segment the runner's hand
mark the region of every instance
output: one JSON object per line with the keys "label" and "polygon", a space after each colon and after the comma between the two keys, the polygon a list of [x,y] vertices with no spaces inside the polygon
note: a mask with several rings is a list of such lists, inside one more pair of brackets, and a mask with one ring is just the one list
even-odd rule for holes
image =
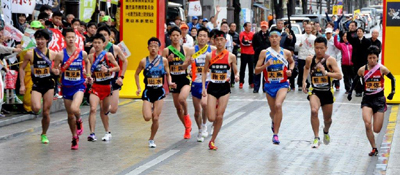
{"label": "runner's hand", "polygon": [[306,82],[303,82],[302,87],[303,92],[306,94],[308,93],[307,86]]}
{"label": "runner's hand", "polygon": [[238,82],[239,80],[239,75],[235,75],[235,82]]}
{"label": "runner's hand", "polygon": [[325,67],[320,63],[319,62],[317,67],[321,72],[325,73]]}
{"label": "runner's hand", "polygon": [[108,70],[104,65],[102,65],[101,70],[101,72],[105,73],[109,71]]}
{"label": "runner's hand", "polygon": [[60,70],[58,69],[52,69],[53,74],[55,75],[59,75],[60,74]]}
{"label": "runner's hand", "polygon": [[286,73],[288,77],[291,77],[292,75],[292,70],[287,70]]}
{"label": "runner's hand", "polygon": [[270,67],[268,66],[273,65],[273,59],[269,59],[266,64],[267,66],[265,67]]}
{"label": "runner's hand", "polygon": [[347,97],[347,98],[350,102],[352,99],[352,93],[349,93]]}
{"label": "runner's hand", "polygon": [[139,96],[141,92],[141,91],[140,87],[138,90],[137,88],[136,94]]}
{"label": "runner's hand", "polygon": [[205,97],[207,97],[207,91],[204,87],[202,91],[202,96]]}
{"label": "runner's hand", "polygon": [[87,85],[88,84],[92,84],[93,82],[93,78],[91,77],[87,77],[86,80]]}
{"label": "runner's hand", "polygon": [[117,83],[120,87],[121,86],[123,85],[123,81],[121,77],[118,77],[116,81],[116,85]]}
{"label": "runner's hand", "polygon": [[393,92],[391,92],[387,97],[388,100],[392,100],[395,93]]}
{"label": "runner's hand", "polygon": [[25,89],[26,91],[25,86],[20,86],[20,88],[19,93],[22,95],[26,94],[25,93]]}
{"label": "runner's hand", "polygon": [[175,55],[171,53],[168,57],[168,61],[171,62],[173,61],[174,56]]}
{"label": "runner's hand", "polygon": [[174,82],[170,82],[169,85],[171,88],[176,89],[177,87],[177,86]]}

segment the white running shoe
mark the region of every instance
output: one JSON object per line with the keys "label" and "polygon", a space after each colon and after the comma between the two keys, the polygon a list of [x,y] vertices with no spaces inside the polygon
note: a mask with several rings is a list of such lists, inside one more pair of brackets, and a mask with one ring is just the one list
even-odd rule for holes
{"label": "white running shoe", "polygon": [[314,138],[313,142],[311,147],[314,148],[318,148],[319,147],[321,143],[320,144],[320,139],[318,138]]}
{"label": "white running shoe", "polygon": [[204,136],[203,138],[202,133],[200,130],[197,136],[197,142],[203,142],[204,140]]}
{"label": "white running shoe", "polygon": [[202,126],[201,136],[204,138],[208,137],[207,126],[205,125]]}
{"label": "white running shoe", "polygon": [[149,148],[156,148],[156,144],[155,144],[154,140],[149,140]]}
{"label": "white running shoe", "polygon": [[102,141],[107,141],[111,140],[112,135],[110,134],[112,133],[106,133],[104,137],[102,137]]}

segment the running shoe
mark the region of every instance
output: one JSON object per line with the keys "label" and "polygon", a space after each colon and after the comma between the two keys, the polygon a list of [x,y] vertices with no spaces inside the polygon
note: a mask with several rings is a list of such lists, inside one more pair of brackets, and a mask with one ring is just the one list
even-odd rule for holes
{"label": "running shoe", "polygon": [[112,135],[111,134],[109,131],[108,134],[107,132],[103,138],[102,136],[102,141],[107,141],[111,140]]}
{"label": "running shoe", "polygon": [[239,85],[239,89],[243,89],[243,83],[240,83]]}
{"label": "running shoe", "polygon": [[188,114],[184,116],[184,123],[186,128],[191,128],[192,124],[190,117],[190,115]]}
{"label": "running shoe", "polygon": [[320,144],[320,138],[318,137],[319,138],[314,138],[312,145],[312,148],[318,148]]}
{"label": "running shoe", "polygon": [[378,151],[377,148],[373,148],[371,152],[370,151],[369,156],[377,156],[378,155]]}
{"label": "running shoe", "polygon": [[79,137],[77,136],[75,137],[73,137],[72,141],[71,150],[78,150],[79,146],[78,147]]}
{"label": "running shoe", "polygon": [[274,134],[274,122],[272,121],[271,125],[271,129]]}
{"label": "running shoe", "polygon": [[202,133],[201,131],[202,137],[206,138],[207,137],[208,137],[209,132],[208,134],[207,129],[207,125],[203,125],[202,128]]}
{"label": "running shoe", "polygon": [[362,93],[356,93],[356,95],[354,96],[358,97],[362,97]]}
{"label": "running shoe", "polygon": [[79,135],[77,136],[82,135],[83,131],[83,123],[81,118],[76,122],[77,126],[77,135]]}
{"label": "running shoe", "polygon": [[336,86],[336,91],[339,91],[340,89],[340,87],[338,86]]}
{"label": "running shoe", "polygon": [[156,148],[156,145],[154,140],[149,140],[149,148]]}
{"label": "running shoe", "polygon": [[200,130],[197,136],[197,142],[203,142],[204,140],[204,136],[203,138],[202,133]]}
{"label": "running shoe", "polygon": [[49,142],[49,141],[46,135],[44,134],[41,135],[41,140],[42,144],[48,144]]}
{"label": "running shoe", "polygon": [[326,146],[327,145],[330,143],[330,135],[328,134],[324,134],[323,142]]}
{"label": "running shoe", "polygon": [[209,144],[209,149],[212,150],[217,150],[218,149],[215,145],[213,141],[210,141]]}
{"label": "running shoe", "polygon": [[302,87],[300,86],[298,86],[298,91],[302,91]]}
{"label": "running shoe", "polygon": [[280,143],[278,136],[279,135],[273,135],[273,136],[272,140],[273,144],[279,145]]}
{"label": "running shoe", "polygon": [[190,139],[191,138],[191,134],[190,131],[191,133],[191,128],[186,128],[185,131],[184,135],[184,139]]}
{"label": "running shoe", "polygon": [[92,133],[88,136],[87,140],[90,141],[92,141],[93,142],[97,140],[95,134],[96,133]]}

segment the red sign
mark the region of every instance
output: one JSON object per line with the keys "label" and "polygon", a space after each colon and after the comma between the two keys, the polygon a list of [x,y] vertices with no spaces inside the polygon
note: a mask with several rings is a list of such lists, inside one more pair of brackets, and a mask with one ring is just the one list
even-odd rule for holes
{"label": "red sign", "polygon": [[53,32],[52,38],[48,46],[49,49],[53,51],[58,52],[62,51],[63,48],[65,48],[65,40],[63,36],[60,31],[60,30],[52,28],[48,28]]}

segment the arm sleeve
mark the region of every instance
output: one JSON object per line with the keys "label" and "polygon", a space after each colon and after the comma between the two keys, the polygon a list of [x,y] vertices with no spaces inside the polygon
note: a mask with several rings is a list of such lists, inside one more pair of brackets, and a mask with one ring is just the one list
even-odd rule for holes
{"label": "arm sleeve", "polygon": [[14,49],[15,48],[9,47],[5,47],[7,46],[0,45],[0,53],[3,54],[12,53]]}
{"label": "arm sleeve", "polygon": [[330,22],[331,20],[328,14],[329,13],[325,13],[327,21]]}
{"label": "arm sleeve", "polygon": [[338,36],[339,35],[335,35],[334,38],[334,44],[337,49],[341,50],[341,46],[337,40]]}
{"label": "arm sleeve", "polygon": [[388,78],[391,79],[391,85],[392,91],[390,92],[395,92],[395,77],[393,76],[391,72],[390,71],[387,75]]}

